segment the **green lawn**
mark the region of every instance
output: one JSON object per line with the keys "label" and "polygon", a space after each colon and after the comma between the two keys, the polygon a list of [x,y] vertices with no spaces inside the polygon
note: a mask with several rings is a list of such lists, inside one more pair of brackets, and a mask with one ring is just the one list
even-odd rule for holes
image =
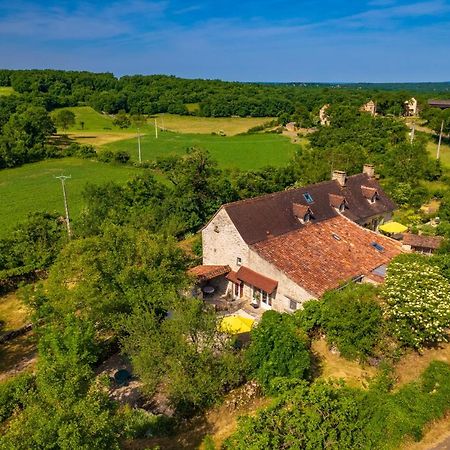
{"label": "green lawn", "polygon": [[54,177],[61,174],[73,176],[66,184],[71,217],[75,218],[79,215],[82,205],[81,192],[86,182],[101,183],[110,180],[122,183],[133,177],[139,169],[126,166],[118,166],[92,161],[73,158],[66,158],[57,160],[50,160],[29,164],[13,169],[5,169],[0,171],[0,236],[5,236],[12,227],[20,221],[24,220],[29,212],[42,210],[64,212],[63,201],[60,181]]}
{"label": "green lawn", "polygon": [[[157,157],[184,153],[188,147],[197,147],[208,150],[222,168],[240,168],[244,170],[255,169],[268,165],[279,166],[285,165],[293,155],[298,146],[291,143],[287,137],[273,134],[259,134],[224,137],[215,135],[197,134],[180,134],[167,132],[160,132],[157,140],[154,134],[147,134],[141,138],[142,159],[152,161]],[[137,160],[137,138],[119,141],[104,145],[102,149],[125,150],[131,154],[133,160]]]}
{"label": "green lawn", "polygon": [[12,87],[0,86],[0,96],[12,95],[15,92],[13,88]]}

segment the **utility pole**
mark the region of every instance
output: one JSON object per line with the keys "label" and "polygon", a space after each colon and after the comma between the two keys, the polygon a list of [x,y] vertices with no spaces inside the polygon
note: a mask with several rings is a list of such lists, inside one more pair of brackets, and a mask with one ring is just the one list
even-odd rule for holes
{"label": "utility pole", "polygon": [[438,144],[437,153],[436,159],[439,160],[440,158],[440,150],[442,138],[444,124],[444,120],[442,120],[441,127],[440,131]]}
{"label": "utility pole", "polygon": [[155,136],[157,140],[158,137],[158,129],[157,124],[157,120],[156,118],[154,119],[155,125]]}
{"label": "utility pole", "polygon": [[138,155],[139,163],[143,162],[142,161],[141,156],[141,148],[140,133],[140,129],[139,127],[137,128],[138,134]]}
{"label": "utility pole", "polygon": [[71,238],[72,234],[70,225],[69,212],[67,198],[65,186],[65,180],[71,178],[71,176],[66,176],[62,175],[60,176],[59,176],[54,177],[61,180],[61,181],[64,200],[65,213],[66,217],[66,223],[68,234],[69,239]]}

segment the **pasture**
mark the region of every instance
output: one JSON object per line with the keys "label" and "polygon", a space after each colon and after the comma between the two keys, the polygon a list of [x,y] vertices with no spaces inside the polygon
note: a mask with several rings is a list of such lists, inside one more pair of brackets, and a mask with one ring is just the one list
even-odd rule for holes
{"label": "pasture", "polygon": [[236,117],[218,118],[190,116],[183,116],[171,114],[159,114],[155,117],[157,118],[158,127],[170,131],[181,133],[204,134],[218,133],[223,132],[226,136],[231,136],[245,132],[254,127],[262,125],[274,119],[270,117],[256,118],[244,118]]}
{"label": "pasture", "polygon": [[[225,136],[197,134],[183,134],[166,131],[159,133],[158,140],[153,133],[141,137],[141,145],[142,159],[152,161],[159,157],[184,154],[189,147],[196,147],[208,150],[212,156],[222,168],[238,168],[244,170],[257,169],[268,165],[277,166],[284,166],[293,155],[298,146],[290,142],[289,138],[274,134],[260,134],[229,136]],[[128,151],[135,162],[138,158],[137,137],[132,139],[119,141],[104,145],[103,149]]]}
{"label": "pasture", "polygon": [[124,183],[138,173],[139,169],[127,166],[119,166],[92,161],[73,158],[65,158],[56,160],[47,160],[11,169],[4,169],[0,171],[0,237],[4,237],[17,223],[24,220],[29,212],[46,210],[52,212],[64,213],[63,199],[60,181],[54,177],[61,174],[73,176],[66,184],[67,193],[71,217],[75,219],[79,216],[82,206],[81,193],[86,182],[101,183],[108,181],[114,181]]}
{"label": "pasture", "polygon": [[[179,133],[201,134],[224,133],[229,136],[245,132],[251,128],[264,124],[273,118],[207,118],[191,116],[181,116],[170,114],[160,114],[147,119],[147,123],[140,128],[141,134],[155,134],[154,120],[156,119],[160,133],[164,129]],[[96,145],[101,145],[129,138],[131,134],[137,134],[137,129],[134,125],[123,129],[113,124],[114,116],[100,113],[88,106],[64,107],[75,114],[75,124],[66,130],[58,129],[58,134],[66,134],[71,138],[81,143]],[[57,109],[52,114],[58,111]]]}

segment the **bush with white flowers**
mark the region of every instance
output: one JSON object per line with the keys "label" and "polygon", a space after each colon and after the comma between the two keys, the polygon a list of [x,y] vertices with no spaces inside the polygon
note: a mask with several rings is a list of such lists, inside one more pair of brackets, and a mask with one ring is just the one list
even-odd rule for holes
{"label": "bush with white flowers", "polygon": [[384,289],[385,307],[386,318],[391,322],[395,336],[405,344],[417,348],[433,343],[447,341],[450,324],[450,282],[442,276],[438,267],[431,265],[424,260],[422,261],[417,260],[405,261],[393,261],[389,267]]}

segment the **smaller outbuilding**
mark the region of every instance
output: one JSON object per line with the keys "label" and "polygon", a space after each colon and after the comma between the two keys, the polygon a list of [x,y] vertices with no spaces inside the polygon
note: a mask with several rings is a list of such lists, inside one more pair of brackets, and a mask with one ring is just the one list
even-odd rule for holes
{"label": "smaller outbuilding", "polygon": [[407,233],[403,235],[403,240],[402,244],[404,249],[424,254],[433,254],[440,246],[442,244],[443,238],[439,236],[431,236],[419,235]]}

